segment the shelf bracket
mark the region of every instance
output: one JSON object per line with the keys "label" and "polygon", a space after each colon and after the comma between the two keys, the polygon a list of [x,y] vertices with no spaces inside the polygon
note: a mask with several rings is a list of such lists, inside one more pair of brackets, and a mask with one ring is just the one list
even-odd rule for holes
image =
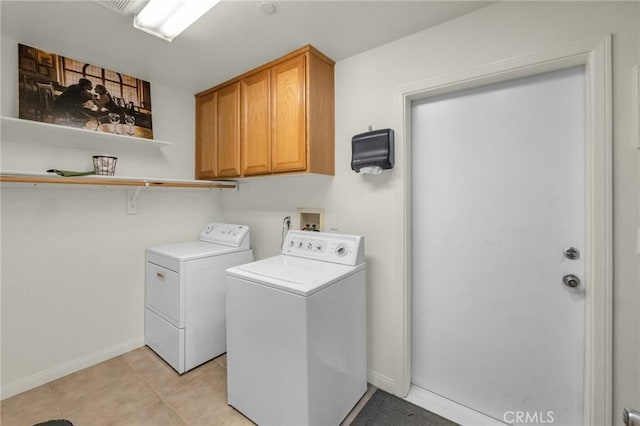
{"label": "shelf bracket", "polygon": [[127,189],[127,214],[132,215],[137,214],[137,199],[140,192],[143,187],[139,186],[134,189]]}

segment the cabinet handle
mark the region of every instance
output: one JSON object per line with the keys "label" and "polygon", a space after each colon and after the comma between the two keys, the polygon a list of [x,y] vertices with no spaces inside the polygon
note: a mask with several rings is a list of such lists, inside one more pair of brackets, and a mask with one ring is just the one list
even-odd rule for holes
{"label": "cabinet handle", "polygon": [[164,281],[165,279],[165,273],[163,272],[156,272],[156,276],[160,281]]}

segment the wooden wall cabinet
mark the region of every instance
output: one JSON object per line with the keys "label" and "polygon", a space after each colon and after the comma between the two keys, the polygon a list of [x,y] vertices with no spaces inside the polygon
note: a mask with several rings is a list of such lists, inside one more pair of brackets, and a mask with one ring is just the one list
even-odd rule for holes
{"label": "wooden wall cabinet", "polygon": [[307,58],[303,55],[278,64],[272,68],[273,98],[272,106],[273,144],[272,163],[274,172],[283,172],[304,171],[306,167],[307,152],[306,145],[306,116],[305,63]]}
{"label": "wooden wall cabinet", "polygon": [[207,179],[225,177],[240,177],[240,83],[234,83],[218,90],[196,98],[196,178],[201,179]]}
{"label": "wooden wall cabinet", "polygon": [[234,83],[220,89],[216,92],[217,102],[215,121],[216,121],[216,136],[213,141],[216,148],[217,165],[216,163],[216,177],[235,177],[240,176],[240,83]]}
{"label": "wooden wall cabinet", "polygon": [[271,71],[267,69],[241,80],[242,91],[241,143],[242,163],[242,176],[248,176],[266,174],[271,173],[271,118],[270,114],[271,94]]}
{"label": "wooden wall cabinet", "polygon": [[313,173],[334,175],[334,62],[311,46],[306,46],[285,56],[196,95],[196,178],[203,179],[226,177],[244,177],[285,173]]}
{"label": "wooden wall cabinet", "polygon": [[217,158],[214,140],[216,131],[216,93],[214,92],[206,95],[196,98],[195,132],[196,142],[195,158],[196,160],[196,179],[210,179],[216,177],[216,158]]}

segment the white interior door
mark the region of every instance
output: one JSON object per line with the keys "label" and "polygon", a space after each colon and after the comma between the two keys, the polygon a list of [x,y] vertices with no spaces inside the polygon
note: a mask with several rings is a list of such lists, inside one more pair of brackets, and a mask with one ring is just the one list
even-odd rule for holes
{"label": "white interior door", "polygon": [[[415,102],[412,107],[412,383],[504,422],[519,424],[540,424],[581,425],[583,416],[584,335],[585,263],[585,204],[584,69],[579,67],[493,85]],[[583,281],[575,289],[563,284],[563,277],[572,273]],[[581,252],[577,259],[568,259],[562,252],[570,246]]]}

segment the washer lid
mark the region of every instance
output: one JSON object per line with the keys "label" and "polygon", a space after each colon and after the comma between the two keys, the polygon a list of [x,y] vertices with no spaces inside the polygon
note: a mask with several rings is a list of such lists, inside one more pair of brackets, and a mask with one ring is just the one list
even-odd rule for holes
{"label": "washer lid", "polygon": [[181,261],[189,260],[220,255],[247,250],[247,248],[235,247],[227,246],[199,241],[190,241],[170,244],[166,244],[147,248],[147,252],[151,252],[159,255]]}
{"label": "washer lid", "polygon": [[358,271],[365,269],[365,263],[355,266],[345,265],[284,255],[280,255],[231,268],[226,271],[228,276],[236,277],[304,296],[308,296],[337,281]]}

